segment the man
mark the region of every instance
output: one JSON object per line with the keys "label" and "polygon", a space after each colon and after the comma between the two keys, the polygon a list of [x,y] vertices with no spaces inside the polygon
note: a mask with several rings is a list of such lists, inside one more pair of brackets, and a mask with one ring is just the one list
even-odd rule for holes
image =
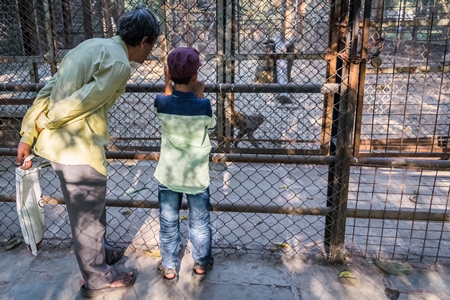
{"label": "man", "polygon": [[[113,289],[130,287],[135,281],[137,275],[132,272],[118,272],[111,266],[122,257],[124,250],[113,248],[105,240],[106,224],[105,198],[106,194],[106,162],[104,146],[109,142],[107,123],[108,111],[125,91],[126,84],[130,75],[130,61],[143,63],[153,48],[160,33],[159,25],[154,15],[147,9],[139,7],[123,15],[115,37],[104,39],[96,38],[84,41],[65,56],[58,71],[38,94],[33,104],[24,116],[21,131],[21,139],[18,146],[17,164],[21,166],[26,157],[32,153],[32,144],[36,154],[50,161],[59,178],[70,220],[75,254],[85,282],[80,291],[83,297],[93,297]],[[22,169],[32,168],[31,160],[23,164]]]}

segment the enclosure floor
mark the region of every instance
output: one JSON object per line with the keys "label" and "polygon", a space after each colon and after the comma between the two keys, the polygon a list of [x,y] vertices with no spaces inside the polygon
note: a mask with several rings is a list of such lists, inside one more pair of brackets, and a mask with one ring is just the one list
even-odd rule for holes
{"label": "enclosure floor", "polygon": [[[399,293],[398,299],[449,299],[450,289],[450,267],[441,265],[425,266],[403,264],[412,272],[407,276],[389,276],[371,262],[363,260],[354,260],[342,266],[321,264],[316,261],[283,258],[277,262],[257,254],[248,253],[239,257],[235,255],[216,255],[214,267],[202,283],[194,283],[191,278],[192,260],[188,252],[180,253],[181,262],[179,270],[180,280],[174,287],[167,288],[157,273],[156,269],[159,258],[149,256],[147,252],[140,250],[134,251],[128,248],[123,259],[116,264],[118,269],[133,269],[138,273],[136,283],[129,290],[112,292],[99,299],[117,300],[122,299],[134,299],[161,300],[170,299],[221,300],[225,299],[246,300],[276,299],[297,300],[326,300],[345,299],[350,300],[373,299],[387,299],[385,292]],[[0,266],[3,270],[0,274],[0,293],[3,300],[54,299],[82,299],[78,294],[82,280],[72,248],[56,249],[41,249],[35,258],[22,244],[8,252],[2,247],[0,251]],[[356,279],[354,286],[339,281],[338,276],[342,270],[349,270]]]}

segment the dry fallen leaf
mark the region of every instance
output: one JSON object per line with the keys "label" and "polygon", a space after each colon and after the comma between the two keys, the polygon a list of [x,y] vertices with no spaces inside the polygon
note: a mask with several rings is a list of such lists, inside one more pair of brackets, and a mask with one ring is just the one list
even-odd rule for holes
{"label": "dry fallen leaf", "polygon": [[182,220],[186,220],[189,218],[187,216],[181,215],[180,215],[179,219]]}
{"label": "dry fallen leaf", "polygon": [[133,194],[135,194],[141,191],[148,189],[147,187],[142,187],[144,188],[136,189],[136,190],[132,188],[128,189],[130,190],[125,191],[124,196],[129,196]]}
{"label": "dry fallen leaf", "polygon": [[154,257],[161,257],[160,250],[148,251],[150,250],[144,250],[144,252],[147,256]]}
{"label": "dry fallen leaf", "polygon": [[287,243],[277,242],[273,242],[275,243],[271,243],[275,246],[267,246],[265,249],[272,252],[276,252],[281,251],[281,250],[286,248],[290,248],[290,245]]}
{"label": "dry fallen leaf", "polygon": [[22,241],[20,238],[14,238],[16,237],[8,239],[5,245],[5,249],[8,250],[10,250],[14,248],[23,242]]}
{"label": "dry fallen leaf", "polygon": [[341,284],[351,285],[353,286],[357,284],[358,283],[358,279],[349,271],[348,270],[344,270],[339,273],[338,278],[339,282],[343,283]]}

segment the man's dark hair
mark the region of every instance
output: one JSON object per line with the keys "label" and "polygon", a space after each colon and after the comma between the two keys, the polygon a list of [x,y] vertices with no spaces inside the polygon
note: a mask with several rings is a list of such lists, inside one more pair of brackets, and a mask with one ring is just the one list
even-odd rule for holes
{"label": "man's dark hair", "polygon": [[136,8],[126,13],[121,17],[119,26],[117,30],[116,34],[120,36],[125,43],[131,46],[137,46],[141,41],[144,37],[148,37],[147,43],[154,43],[160,34],[160,30],[158,22],[155,16],[148,9],[141,7],[136,7]]}
{"label": "man's dark hair", "polygon": [[190,80],[191,82],[192,76],[188,77],[182,78],[173,78],[173,77],[171,78],[174,83],[177,84],[181,84],[185,85],[189,84]]}

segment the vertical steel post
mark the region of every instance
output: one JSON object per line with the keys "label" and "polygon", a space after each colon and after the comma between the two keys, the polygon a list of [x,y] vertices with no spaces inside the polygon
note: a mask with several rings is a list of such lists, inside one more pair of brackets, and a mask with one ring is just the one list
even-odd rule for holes
{"label": "vertical steel post", "polygon": [[335,156],[337,160],[330,164],[328,177],[327,206],[330,210],[325,219],[325,246],[330,262],[343,262],[345,254],[345,233],[350,165],[352,154],[352,143],[353,123],[356,101],[359,61],[356,57],[357,53],[359,24],[359,14],[362,0],[356,0],[350,3],[350,10],[348,0],[340,1],[334,1],[333,10],[330,17],[331,24],[330,45],[329,52],[336,51],[336,57],[332,59],[336,67],[335,80],[339,85],[339,92],[334,94],[330,146],[330,155]]}
{"label": "vertical steel post", "polygon": [[105,26],[104,33],[106,37],[111,37],[114,35],[112,26],[111,15],[111,8],[110,1],[108,0],[102,0],[103,14],[104,22]]}
{"label": "vertical steel post", "polygon": [[89,39],[93,37],[93,30],[91,14],[91,4],[90,0],[82,0],[82,4],[81,2],[82,7],[83,25],[85,35],[85,39]]}
{"label": "vertical steel post", "polygon": [[168,19],[169,13],[169,8],[167,4],[167,0],[158,0],[157,3],[158,3],[156,13],[159,19],[161,20],[160,25],[161,37],[161,41],[162,59],[164,63],[166,63],[169,50],[168,47],[167,42],[168,38],[167,27],[166,27],[169,22],[169,17]]}
{"label": "vertical steel post", "polygon": [[[217,37],[217,57],[219,58],[218,62],[217,83],[234,83],[234,76],[235,64],[232,58],[234,56],[236,44],[235,40],[236,32],[236,26],[235,13],[236,7],[235,0],[222,0],[217,2],[217,18],[218,22],[217,26],[218,30]],[[218,122],[217,132],[219,145],[224,145],[225,149],[229,149],[231,144],[232,129],[227,119],[231,117],[232,107],[234,104],[234,93],[229,93],[219,92],[217,96],[218,102],[217,112]],[[226,137],[224,142],[222,137]]]}
{"label": "vertical steel post", "polygon": [[23,54],[21,55],[28,56],[39,55],[38,30],[38,26],[36,23],[36,7],[33,6],[33,2],[28,1],[24,0],[18,0],[18,10],[17,12],[19,17],[21,36],[22,34]]}
{"label": "vertical steel post", "polygon": [[356,109],[355,126],[355,131],[353,145],[353,157],[359,157],[360,147],[361,133],[362,119],[363,107],[364,91],[367,57],[367,53],[368,41],[370,33],[370,19],[372,7],[372,0],[367,0],[369,1],[365,1],[364,14],[362,23],[363,25],[362,30],[362,34],[361,41],[362,39],[361,54],[361,62],[359,71],[358,88]]}
{"label": "vertical steel post", "polygon": [[[63,22],[63,26],[64,44],[65,48],[73,48],[72,27],[71,6],[70,0],[62,0],[61,2],[61,6]],[[109,2],[109,0],[105,2]]]}
{"label": "vertical steel post", "polygon": [[[236,0],[226,0],[225,21],[225,26],[226,30],[225,35],[225,50],[224,48],[225,56],[225,77],[226,83],[230,83],[233,84],[235,80],[235,61],[231,59],[234,57],[236,50],[236,35],[237,31],[236,14]],[[234,93],[226,93],[224,106],[225,110],[225,127],[226,145],[228,149],[231,147],[231,142],[234,135],[232,126],[228,120],[232,119],[235,116],[233,116],[235,101],[235,97]]]}
{"label": "vertical steel post", "polygon": [[50,66],[52,75],[53,75],[57,72],[56,49],[57,45],[56,44],[56,39],[54,33],[52,20],[51,5],[50,0],[44,0],[43,4],[45,17],[45,28],[49,50],[49,54]]}

